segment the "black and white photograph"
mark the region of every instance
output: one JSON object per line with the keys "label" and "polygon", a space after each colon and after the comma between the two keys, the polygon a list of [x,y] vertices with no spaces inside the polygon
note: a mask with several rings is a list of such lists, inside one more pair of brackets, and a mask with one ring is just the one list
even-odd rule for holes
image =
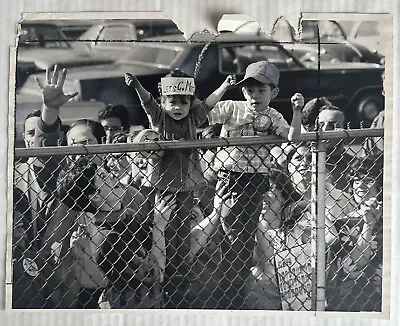
{"label": "black and white photograph", "polygon": [[11,196],[12,214],[8,217],[9,229],[7,306],[11,309],[164,309],[369,313],[379,316],[389,310],[390,215],[386,209],[392,204],[383,187],[391,177],[386,171],[385,115],[387,111],[387,97],[392,95],[387,66],[391,60],[393,31],[389,15],[325,14],[303,15],[296,25],[278,13],[266,30],[250,15],[224,12],[210,12],[210,28],[189,34],[165,15],[153,13],[106,19],[48,19],[25,17],[19,22],[15,65],[14,134],[10,136],[12,158]]}

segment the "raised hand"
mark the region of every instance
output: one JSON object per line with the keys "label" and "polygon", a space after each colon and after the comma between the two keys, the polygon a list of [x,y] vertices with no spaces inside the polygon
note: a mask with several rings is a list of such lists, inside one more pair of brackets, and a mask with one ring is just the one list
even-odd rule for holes
{"label": "raised hand", "polygon": [[223,85],[223,88],[224,86],[226,90],[230,89],[236,86],[236,76],[234,75],[229,75],[224,81],[222,85]]}
{"label": "raised hand", "polygon": [[51,108],[57,109],[71,99],[77,96],[78,92],[71,94],[64,94],[63,87],[67,74],[67,70],[63,69],[60,74],[59,65],[56,65],[52,75],[50,69],[46,69],[46,83],[44,86],[36,76],[35,79],[38,85],[42,91],[43,102],[46,107]]}
{"label": "raised hand", "polygon": [[125,82],[127,86],[134,88],[138,88],[140,85],[140,83],[136,76],[133,75],[129,73],[126,73],[125,76]]}
{"label": "raised hand", "polygon": [[155,207],[154,220],[155,226],[160,228],[162,229],[166,228],[167,225],[171,215],[173,211],[176,207],[177,206],[175,197],[172,194],[165,195],[167,196],[160,198],[157,194],[155,200],[156,204]]}
{"label": "raised hand", "polygon": [[361,208],[363,215],[365,223],[374,225],[382,216],[383,212],[381,203],[375,198],[371,198],[365,202],[362,206]]}
{"label": "raised hand", "polygon": [[294,111],[301,111],[304,106],[304,98],[302,94],[300,93],[296,93],[292,96],[291,100],[292,106]]}
{"label": "raised hand", "polygon": [[230,212],[237,202],[237,195],[234,193],[228,191],[228,185],[222,180],[221,180],[217,182],[216,189],[216,194],[214,198],[214,209],[218,211],[220,214],[222,218],[224,218],[229,215]]}

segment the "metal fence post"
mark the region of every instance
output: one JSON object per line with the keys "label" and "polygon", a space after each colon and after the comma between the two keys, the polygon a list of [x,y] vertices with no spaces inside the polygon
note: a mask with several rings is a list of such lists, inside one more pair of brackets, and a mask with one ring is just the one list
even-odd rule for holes
{"label": "metal fence post", "polygon": [[313,281],[314,307],[316,311],[325,311],[325,225],[325,201],[326,189],[325,185],[326,179],[326,172],[325,168],[326,156],[326,148],[324,143],[320,141],[317,143],[313,143],[312,150],[312,168],[311,191],[311,203],[312,219],[311,223],[312,229],[311,243],[312,251],[312,266],[314,266]]}

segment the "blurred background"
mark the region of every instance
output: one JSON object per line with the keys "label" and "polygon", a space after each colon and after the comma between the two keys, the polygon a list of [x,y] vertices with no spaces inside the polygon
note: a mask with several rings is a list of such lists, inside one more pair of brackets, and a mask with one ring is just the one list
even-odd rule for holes
{"label": "blurred background", "polygon": [[[60,115],[66,127],[75,120],[85,118],[97,120],[98,112],[109,104],[122,104],[129,109],[131,127],[147,126],[148,122],[135,94],[124,85],[124,74],[128,72],[137,75],[144,86],[158,98],[157,86],[160,78],[171,70],[178,68],[194,76],[196,80],[198,96],[202,98],[207,96],[230,74],[235,74],[241,80],[249,63],[261,60],[269,60],[281,70],[280,93],[272,105],[282,113],[286,119],[291,120],[290,97],[296,92],[302,92],[306,100],[324,96],[344,110],[349,128],[369,127],[374,117],[384,108],[383,77],[385,58],[382,30],[379,21],[364,21],[304,20],[296,27],[283,17],[277,17],[270,25],[270,30],[263,30],[251,16],[239,14],[223,14],[217,10],[206,16],[208,29],[184,35],[174,21],[156,15],[145,19],[83,20],[64,20],[22,21],[18,27],[18,44],[16,78],[16,106],[15,110],[16,130],[15,147],[23,146],[22,136],[25,117],[32,111],[41,107],[41,93],[33,77],[45,80],[45,70],[58,64],[63,68],[68,68],[68,75],[64,87],[66,93],[79,92],[79,96],[67,103]],[[241,99],[241,90],[232,90],[225,95],[225,99]]]}

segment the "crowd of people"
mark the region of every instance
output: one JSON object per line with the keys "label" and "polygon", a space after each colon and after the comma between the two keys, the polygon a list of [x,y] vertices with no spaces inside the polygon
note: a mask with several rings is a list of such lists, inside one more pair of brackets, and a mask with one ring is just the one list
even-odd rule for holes
{"label": "crowd of people", "polygon": [[[300,133],[340,129],[345,125],[345,114],[325,98],[312,99],[306,103],[299,92],[291,98],[293,117],[290,125],[269,103],[279,92],[279,70],[266,60],[248,65],[243,79],[237,84],[235,76],[230,76],[205,100],[197,99],[195,79],[178,69],[168,74],[159,82],[160,99],[156,100],[133,74],[126,73],[126,85],[136,92],[149,119],[150,127],[130,128],[128,110],[122,105],[109,105],[99,113],[98,120],[78,120],[66,129],[59,117],[64,104],[78,94],[64,94],[63,86],[67,71],[56,66],[53,71],[48,70],[45,83],[37,82],[43,93],[43,107],[27,116],[24,126],[25,147],[155,142],[198,139],[198,129],[206,123],[201,138],[236,137],[274,135],[289,141],[280,145],[249,145],[204,149],[193,148],[119,153],[31,157],[26,161],[16,162],[14,167],[13,262],[13,308],[113,309],[127,308],[312,310],[314,302],[311,242],[313,212],[310,207],[311,191],[311,144],[298,141]],[[326,266],[326,311],[381,311],[383,215],[383,147],[380,139],[367,139],[361,156],[349,155],[342,139],[325,141],[327,161],[325,228]],[[241,87],[244,101],[221,100],[226,91],[233,87]],[[377,117],[377,125],[383,121],[383,113]]]}

